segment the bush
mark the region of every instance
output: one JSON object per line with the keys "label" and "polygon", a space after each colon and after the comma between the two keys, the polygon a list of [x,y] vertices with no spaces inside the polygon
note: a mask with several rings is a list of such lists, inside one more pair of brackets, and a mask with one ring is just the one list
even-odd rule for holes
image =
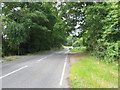
{"label": "bush", "polygon": [[81,38],[79,39],[72,44],[72,46],[77,47],[83,46],[83,38]]}

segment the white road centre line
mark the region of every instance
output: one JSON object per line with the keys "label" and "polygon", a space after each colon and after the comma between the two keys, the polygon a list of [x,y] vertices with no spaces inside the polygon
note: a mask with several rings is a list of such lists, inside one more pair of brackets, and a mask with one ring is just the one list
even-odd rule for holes
{"label": "white road centre line", "polygon": [[36,61],[40,61],[48,57],[43,57],[45,58],[42,58]]}
{"label": "white road centre line", "polygon": [[57,53],[63,53],[65,51],[57,51],[59,52],[54,52]]}
{"label": "white road centre line", "polygon": [[59,85],[62,86],[64,74],[65,72],[66,62],[67,64],[68,53],[65,59],[65,62],[63,68],[63,70],[61,76]]}
{"label": "white road centre line", "polygon": [[66,54],[70,51],[69,50],[64,53]]}
{"label": "white road centre line", "polygon": [[50,56],[54,55],[52,54],[47,57],[44,57],[36,61],[40,61],[49,57]]}
{"label": "white road centre line", "polygon": [[50,55],[48,56],[50,56],[54,55],[52,54]]}
{"label": "white road centre line", "polygon": [[28,67],[27,65],[25,66],[20,68],[7,74],[3,76],[0,77],[0,79],[1,79],[12,74],[25,68]]}

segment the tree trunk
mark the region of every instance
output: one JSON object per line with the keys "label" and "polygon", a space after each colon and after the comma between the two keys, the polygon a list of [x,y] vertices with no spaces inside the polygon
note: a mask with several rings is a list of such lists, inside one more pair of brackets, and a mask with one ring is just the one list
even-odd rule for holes
{"label": "tree trunk", "polygon": [[18,56],[19,54],[19,43],[18,45]]}

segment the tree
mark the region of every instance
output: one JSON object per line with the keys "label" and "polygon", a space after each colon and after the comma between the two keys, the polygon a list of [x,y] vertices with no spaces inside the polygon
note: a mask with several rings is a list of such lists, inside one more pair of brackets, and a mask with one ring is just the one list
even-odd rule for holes
{"label": "tree", "polygon": [[[23,54],[37,52],[41,50],[49,50],[53,48],[60,48],[63,43],[65,43],[66,37],[67,37],[66,30],[67,30],[66,27],[67,27],[65,23],[62,19],[60,15],[59,15],[56,7],[56,3],[42,2],[6,2],[4,3],[3,12],[3,22],[5,27],[6,27],[4,31],[3,29],[3,54],[5,55],[12,54],[16,54],[16,52]],[[8,49],[8,52],[6,52],[6,49]],[[17,49],[14,47],[18,47],[18,49]]]}
{"label": "tree", "polygon": [[[119,29],[118,18],[119,2],[90,2],[92,3],[84,2],[85,3],[78,2],[80,3],[76,2],[73,3],[69,2],[70,3],[65,3],[61,9],[63,14],[64,14],[63,17],[64,17],[70,32],[74,31],[79,28],[80,32],[78,37],[81,38],[83,38],[82,42],[85,47],[86,45],[87,50],[90,51],[91,54],[93,54],[98,57],[108,62],[118,61],[119,56],[118,55],[118,43],[120,34]],[[77,41],[76,41],[77,43],[79,42]]]}

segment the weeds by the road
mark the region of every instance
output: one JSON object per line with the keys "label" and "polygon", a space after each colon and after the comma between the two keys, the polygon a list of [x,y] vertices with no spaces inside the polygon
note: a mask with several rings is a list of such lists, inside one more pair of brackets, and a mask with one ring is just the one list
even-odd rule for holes
{"label": "weeds by the road", "polygon": [[69,52],[73,52],[82,53],[86,53],[87,52],[85,47],[74,47],[74,49],[73,49]]}
{"label": "weeds by the road", "polygon": [[5,61],[12,61],[20,58],[17,57],[13,58],[15,57],[11,58],[5,59]]}
{"label": "weeds by the road", "polygon": [[3,58],[2,59],[2,63],[5,61],[12,61],[17,59],[21,59],[20,58],[19,56],[7,56]]}
{"label": "weeds by the road", "polygon": [[[69,77],[70,80],[70,84],[72,88],[118,88],[118,65],[115,63],[110,63],[112,64],[108,63],[110,64],[103,62],[105,61],[100,60],[94,56],[87,55],[87,56],[80,58],[81,59],[76,62],[76,63],[71,65]],[[72,52],[85,53],[86,51],[86,49],[84,48],[74,48],[74,49],[70,51]]]}
{"label": "weeds by the road", "polygon": [[105,62],[101,61],[96,58],[92,56],[87,56],[83,58],[82,58],[74,64],[71,67],[69,76],[70,82],[71,87],[74,88],[118,88],[118,69],[116,65],[117,64],[106,64]]}

